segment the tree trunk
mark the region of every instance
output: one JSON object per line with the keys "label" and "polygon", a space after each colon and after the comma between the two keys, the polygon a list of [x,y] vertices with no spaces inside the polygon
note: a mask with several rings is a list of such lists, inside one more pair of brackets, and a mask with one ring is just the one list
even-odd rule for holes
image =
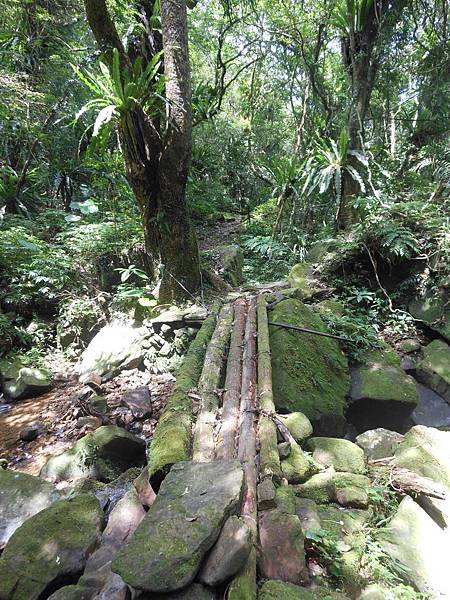
{"label": "tree trunk", "polygon": [[[145,63],[159,50],[164,49],[164,74],[166,78],[167,115],[165,120],[159,115],[147,115],[140,105],[136,105],[123,116],[119,125],[119,133],[124,156],[127,177],[135,195],[142,219],[146,248],[152,266],[150,275],[158,282],[157,288],[160,302],[169,302],[193,294],[200,283],[199,255],[196,237],[188,218],[186,203],[186,187],[192,152],[192,127],[191,88],[187,30],[187,14],[185,0],[161,0],[161,19],[162,39],[158,32],[147,31],[135,44],[130,44],[129,55],[125,51],[109,13],[105,0],[85,0],[87,18],[98,44],[111,68],[114,48],[118,50],[122,69],[129,68],[139,49]],[[148,3],[141,1],[136,8],[146,12],[149,8]]]}

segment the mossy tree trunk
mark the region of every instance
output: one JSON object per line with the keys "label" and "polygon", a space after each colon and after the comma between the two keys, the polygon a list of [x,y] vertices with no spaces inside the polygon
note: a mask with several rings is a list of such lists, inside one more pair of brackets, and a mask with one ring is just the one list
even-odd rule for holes
{"label": "mossy tree trunk", "polygon": [[98,44],[111,68],[114,48],[119,52],[121,68],[130,68],[138,56],[142,57],[144,67],[159,50],[164,50],[164,73],[166,80],[167,119],[163,119],[160,114],[148,114],[138,104],[121,119],[119,132],[125,160],[126,174],[135,195],[144,228],[146,249],[151,259],[151,274],[158,283],[160,300],[164,302],[178,299],[195,290],[200,282],[199,256],[196,237],[188,218],[185,193],[192,152],[192,127],[191,84],[188,51],[186,0],[161,0],[161,32],[151,29],[152,15],[156,2],[140,0],[133,5],[140,27],[135,27],[136,34],[129,44],[129,51],[125,50],[109,12],[105,0],[84,0],[87,18]]}

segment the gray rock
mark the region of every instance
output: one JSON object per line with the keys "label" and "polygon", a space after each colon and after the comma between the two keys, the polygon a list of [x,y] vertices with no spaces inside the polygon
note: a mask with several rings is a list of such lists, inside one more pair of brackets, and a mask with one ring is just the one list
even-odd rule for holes
{"label": "gray rock", "polygon": [[252,537],[251,532],[245,521],[236,516],[231,516],[225,523],[216,543],[207,557],[199,573],[198,579],[207,585],[213,587],[225,582],[242,569],[246,562],[252,547]]}
{"label": "gray rock", "polygon": [[145,352],[142,343],[150,334],[146,327],[136,327],[131,324],[118,321],[114,321],[101,329],[93,339],[81,356],[81,360],[77,368],[80,381],[85,382],[93,372],[105,381],[116,375],[122,370],[138,367],[144,358]]}
{"label": "gray rock", "polygon": [[265,510],[275,508],[276,504],[276,490],[271,478],[266,478],[258,484],[257,488],[258,506],[258,510]]}
{"label": "gray rock", "polygon": [[25,367],[15,362],[17,368],[6,371],[3,376],[5,377],[4,388],[5,395],[12,400],[19,400],[39,396],[50,390],[52,386],[52,382],[49,373],[41,369]]}
{"label": "gray rock", "polygon": [[406,468],[424,477],[428,477],[450,489],[450,432],[443,431],[433,428],[419,425],[412,428],[405,436],[395,453],[394,460],[395,465]]}
{"label": "gray rock", "polygon": [[35,600],[46,597],[54,584],[69,579],[76,579],[83,570],[89,555],[98,543],[103,519],[103,513],[97,499],[87,493],[68,500],[58,500],[54,504],[31,517],[11,537],[0,559],[0,598],[7,600]]}
{"label": "gray rock", "polygon": [[365,509],[368,505],[368,491],[370,484],[369,478],[363,475],[358,474],[341,472],[336,474],[334,478],[334,495],[333,499],[341,505],[359,509]]}
{"label": "gray rock", "polygon": [[287,459],[289,456],[291,452],[291,444],[288,442],[283,442],[278,444],[278,453],[281,461],[282,460]]}
{"label": "gray rock", "polygon": [[385,552],[404,567],[402,577],[419,591],[430,595],[434,600],[450,598],[450,579],[448,575],[448,558],[450,550],[450,536],[438,526],[428,514],[415,502],[407,495],[402,501],[396,514],[384,530],[380,532],[379,537],[382,546]]}
{"label": "gray rock", "polygon": [[126,583],[136,588],[151,592],[167,592],[179,590],[192,582],[206,553],[214,544],[226,519],[236,511],[240,503],[243,484],[243,470],[238,460],[203,463],[182,462],[173,466],[170,472],[164,480],[154,502],[134,534],[113,560],[112,569],[122,577]]}
{"label": "gray rock", "polygon": [[102,422],[101,418],[94,416],[89,415],[87,416],[83,416],[78,418],[75,426],[79,429],[86,428],[92,430],[94,430],[102,426]]}
{"label": "gray rock", "polygon": [[0,549],[2,549],[16,529],[22,525],[25,521],[40,511],[48,507],[54,502],[60,498],[59,492],[55,489],[53,485],[37,477],[24,473],[8,470],[0,469]]}
{"label": "gray rock", "polygon": [[165,594],[166,593],[148,594],[145,593],[139,596],[139,600],[215,600],[216,598],[214,593],[203,585],[198,583],[193,583],[184,589],[176,592]]}
{"label": "gray rock", "polygon": [[420,400],[418,405],[413,412],[410,417],[414,425],[423,425],[440,429],[450,429],[450,405],[442,397],[432,390],[421,384],[417,384],[417,388],[419,392]]}
{"label": "gray rock", "polygon": [[152,412],[150,393],[147,386],[140,386],[138,388],[127,390],[122,398],[122,404],[130,409],[135,418],[141,420],[149,418]]}
{"label": "gray rock", "polygon": [[365,432],[356,437],[356,442],[364,451],[369,461],[383,458],[392,457],[403,438],[402,434],[382,428],[377,428]]}
{"label": "gray rock", "polygon": [[41,470],[40,476],[56,482],[76,479],[83,477],[89,477],[107,482],[112,481],[129,468],[135,466],[144,465],[146,444],[142,439],[119,427],[110,425],[100,427],[77,441],[73,447],[57,456],[50,458]]}
{"label": "gray rock", "polygon": [[424,350],[424,355],[422,360],[417,366],[417,378],[422,382],[444,398],[450,404],[450,347],[444,341],[435,339]]}
{"label": "gray rock", "polygon": [[242,249],[237,245],[233,245],[223,246],[220,250],[222,257],[223,264],[222,273],[225,280],[235,287],[239,286],[243,281],[243,274],[244,258]]}
{"label": "gray rock", "polygon": [[40,423],[34,423],[28,426],[27,426],[20,430],[19,435],[20,440],[28,442],[33,441],[38,437],[43,430],[43,425]]}
{"label": "gray rock", "polygon": [[424,321],[429,327],[437,332],[450,341],[450,311],[448,307],[448,296],[443,295],[441,296],[427,296],[423,298],[412,300],[409,305],[409,310],[413,317]]}

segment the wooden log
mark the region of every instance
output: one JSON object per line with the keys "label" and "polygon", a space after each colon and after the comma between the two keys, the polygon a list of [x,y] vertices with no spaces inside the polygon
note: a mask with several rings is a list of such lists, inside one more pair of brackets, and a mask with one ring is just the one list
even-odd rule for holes
{"label": "wooden log", "polygon": [[390,485],[397,491],[406,494],[420,494],[439,499],[445,500],[449,495],[446,488],[441,484],[427,477],[419,475],[408,469],[394,466],[391,470],[390,475]]}
{"label": "wooden log", "polygon": [[277,428],[271,416],[275,414],[272,385],[272,372],[268,321],[265,295],[260,295],[257,304],[258,344],[258,383],[259,403],[261,412],[259,420],[258,434],[260,453],[260,479],[270,478],[275,482],[281,481],[282,475],[277,445]]}
{"label": "wooden log", "polygon": [[215,452],[214,427],[219,406],[219,388],[223,367],[225,353],[229,342],[233,318],[233,306],[230,304],[223,306],[219,314],[215,330],[206,352],[203,369],[199,382],[198,391],[201,401],[199,412],[195,426],[193,448],[193,461],[198,462],[208,462],[214,459]]}
{"label": "wooden log", "polygon": [[156,481],[161,480],[173,464],[190,458],[192,441],[193,405],[190,395],[191,391],[197,387],[202,370],[204,358],[207,346],[215,328],[219,305],[215,305],[191,344],[183,362],[177,373],[176,382],[155,430],[149,453],[149,474]]}
{"label": "wooden log", "polygon": [[225,386],[225,391],[223,399],[222,418],[222,424],[217,442],[216,455],[217,459],[230,459],[236,457],[236,441],[240,407],[242,378],[242,360],[244,333],[247,310],[247,301],[243,299],[238,299],[234,304],[234,322],[231,335],[230,348],[227,362]]}
{"label": "wooden log", "polygon": [[256,487],[257,483],[256,460],[256,430],[255,421],[257,394],[256,377],[256,302],[253,298],[250,303],[246,325],[242,375],[240,429],[239,434],[238,457],[244,467],[244,491],[241,515],[247,524],[252,534],[252,548],[244,568],[231,583],[228,592],[228,600],[256,600],[257,594],[256,576],[257,516],[257,504]]}

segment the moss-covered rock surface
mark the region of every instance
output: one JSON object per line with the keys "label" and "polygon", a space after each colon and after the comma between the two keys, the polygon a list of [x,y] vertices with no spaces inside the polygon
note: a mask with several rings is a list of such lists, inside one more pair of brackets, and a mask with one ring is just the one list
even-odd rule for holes
{"label": "moss-covered rock surface", "polygon": [[443,341],[436,339],[424,348],[424,355],[417,368],[417,373],[418,379],[442,396],[446,401],[450,403],[450,346]]}
{"label": "moss-covered rock surface", "polygon": [[346,600],[348,597],[341,593],[322,587],[308,588],[277,580],[269,580],[264,583],[258,596],[259,600],[326,600]]}
{"label": "moss-covered rock surface", "polygon": [[66,581],[75,581],[82,572],[88,557],[98,543],[103,522],[103,512],[97,499],[86,493],[69,500],[58,500],[48,508],[36,514],[19,527],[10,539],[0,559],[0,599],[5,600],[32,600],[48,597],[53,585]]}
{"label": "moss-covered rock surface", "polygon": [[[319,433],[330,434],[342,432],[346,403],[346,396],[349,390],[350,382],[347,361],[335,340],[302,332],[283,329],[279,327],[270,326],[270,338],[272,361],[274,398],[277,409],[282,412],[302,412],[311,420]],[[298,300],[289,299],[278,303],[269,315],[269,320],[326,332],[326,327],[319,315]]]}
{"label": "moss-covered rock surface", "polygon": [[216,542],[223,524],[228,517],[236,512],[240,504],[243,481],[243,471],[239,461],[215,461],[210,463],[199,463],[185,462],[174,465],[162,484],[155,501],[131,538],[115,557],[112,564],[113,571],[117,573],[131,586],[150,592],[171,592],[183,588],[194,580],[205,554]]}
{"label": "moss-covered rock surface", "polygon": [[145,452],[146,444],[142,439],[117,426],[101,426],[93,432],[88,434],[76,442],[73,447],[59,455],[51,458],[44,466],[41,471],[41,476],[56,482],[86,477],[94,478],[104,482],[111,482],[130,467],[143,465],[145,461]]}
{"label": "moss-covered rock surface", "polygon": [[317,462],[326,467],[333,466],[336,471],[341,471],[360,474],[366,473],[366,465],[364,452],[360,447],[346,439],[337,438],[313,437],[307,442],[307,449],[311,451],[313,459]]}

